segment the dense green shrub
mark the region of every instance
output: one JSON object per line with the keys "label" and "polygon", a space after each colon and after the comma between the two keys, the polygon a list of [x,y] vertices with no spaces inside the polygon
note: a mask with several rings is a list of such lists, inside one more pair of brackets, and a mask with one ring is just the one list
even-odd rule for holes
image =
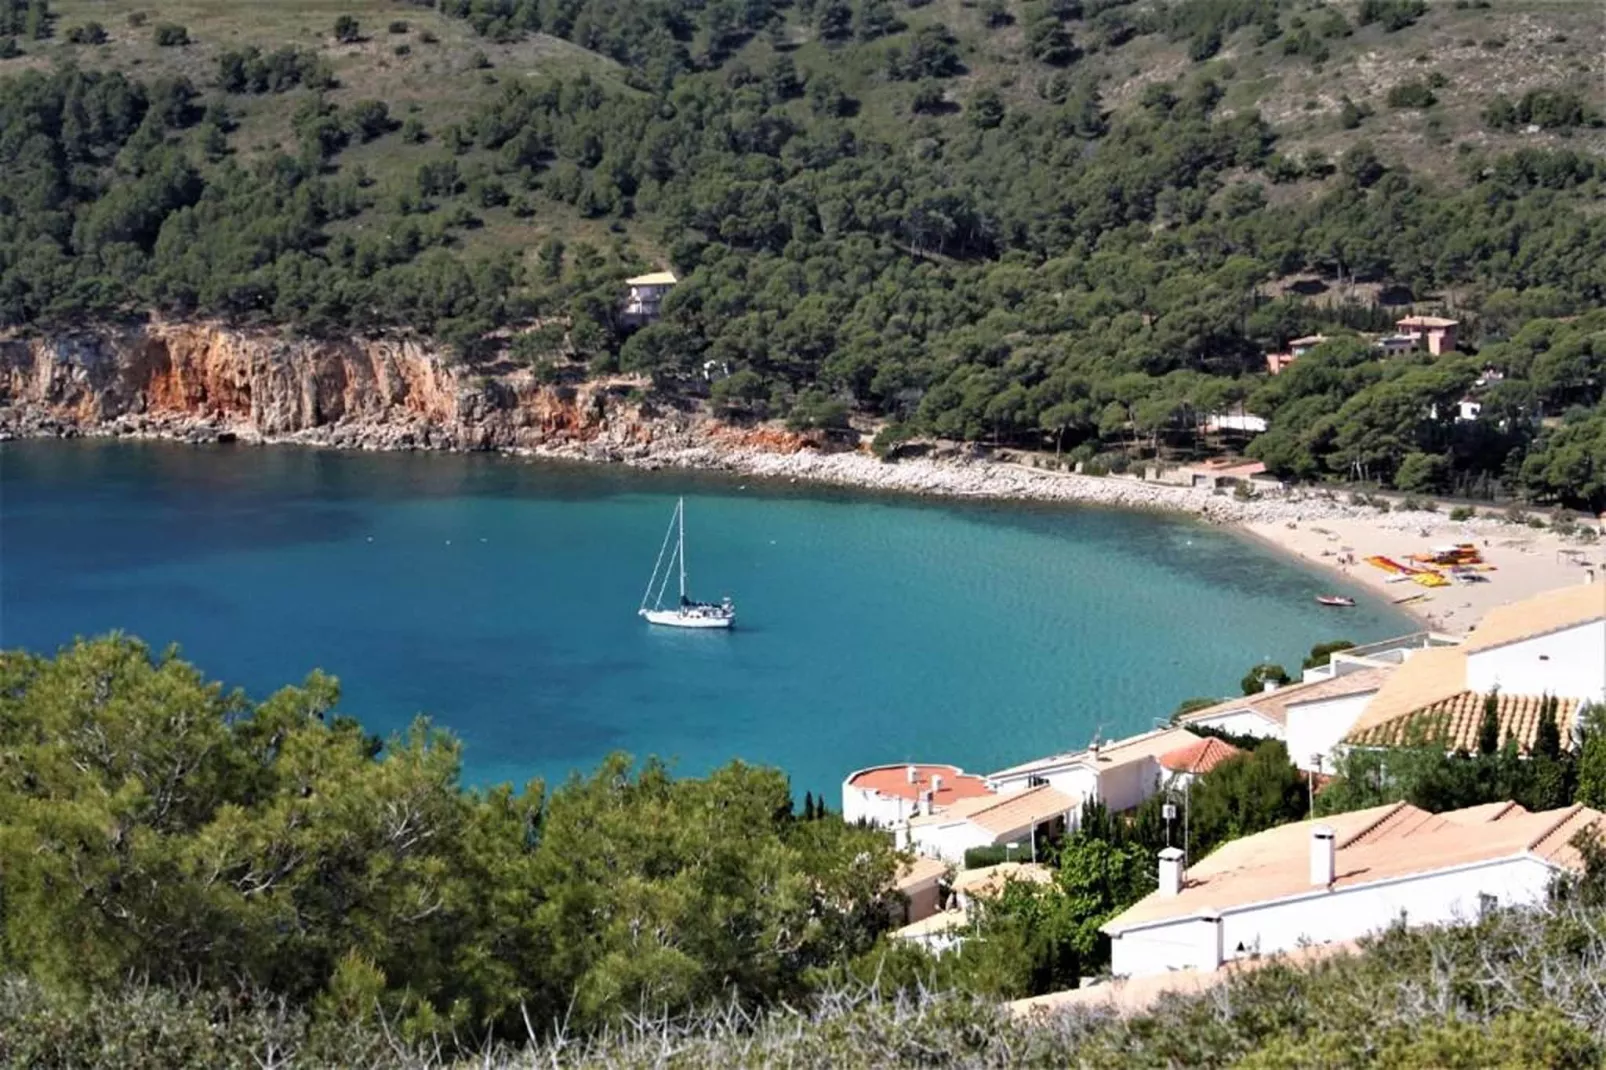
{"label": "dense green shrub", "polygon": [[108,38],[105,28],[98,22],[91,21],[68,27],[63,36],[65,41],[70,44],[85,45],[96,45],[104,43]]}

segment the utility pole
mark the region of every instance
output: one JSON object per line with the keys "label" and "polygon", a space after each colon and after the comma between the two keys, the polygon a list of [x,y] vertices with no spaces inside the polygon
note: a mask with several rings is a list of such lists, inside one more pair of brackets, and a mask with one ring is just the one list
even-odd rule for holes
{"label": "utility pole", "polygon": [[1308,794],[1308,818],[1314,818],[1314,778],[1322,763],[1322,757],[1319,753],[1311,755],[1311,769],[1307,770]]}

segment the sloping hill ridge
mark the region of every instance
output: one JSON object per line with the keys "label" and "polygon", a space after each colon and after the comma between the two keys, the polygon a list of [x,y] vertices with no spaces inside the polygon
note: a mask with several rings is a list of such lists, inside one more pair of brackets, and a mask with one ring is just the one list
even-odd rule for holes
{"label": "sloping hill ridge", "polygon": [[[159,15],[123,0],[0,5],[2,202],[0,320],[34,329],[156,310],[323,336],[408,329],[444,342],[486,374],[513,360],[541,379],[637,373],[738,421],[786,418],[799,429],[865,419],[890,431],[1037,447],[1103,467],[1222,448],[1196,431],[1201,414],[1245,403],[1279,432],[1255,452],[1289,476],[1359,475],[1408,487],[1606,504],[1598,328],[1562,324],[1602,300],[1602,83],[1590,73],[1606,31],[1585,5],[1543,0],[1176,0],[662,3],[536,0],[164,5]],[[1265,382],[1262,353],[1299,335],[1382,328],[1411,308],[1463,319],[1464,358],[1378,362],[1339,342],[1292,385]],[[632,334],[618,316],[621,279],[654,266],[681,274],[661,322]],[[1488,366],[1505,384],[1471,427],[1448,415]]]}

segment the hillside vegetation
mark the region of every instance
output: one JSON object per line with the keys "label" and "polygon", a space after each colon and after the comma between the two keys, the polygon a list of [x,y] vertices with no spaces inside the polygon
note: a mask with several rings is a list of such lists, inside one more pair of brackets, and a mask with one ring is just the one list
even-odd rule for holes
{"label": "hillside vegetation", "polygon": [[[1606,292],[1602,86],[1592,69],[1606,30],[1586,5],[1538,0],[930,0],[715,0],[702,4],[597,0],[444,0],[432,5],[294,0],[270,5],[4,0],[0,66],[0,320],[39,327],[150,311],[214,315],[314,332],[408,328],[438,336],[474,362],[525,361],[551,380],[622,370],[650,374],[662,390],[704,395],[730,419],[788,418],[796,427],[842,427],[857,414],[883,427],[882,445],[924,435],[1024,446],[1104,467],[1247,444],[1204,438],[1199,417],[1241,403],[1271,420],[1274,432],[1249,447],[1280,474],[1377,480],[1415,491],[1509,494],[1596,508],[1606,506],[1605,338],[1592,310]],[[1343,333],[1385,327],[1404,309],[1454,314],[1471,354],[1378,360]],[[659,265],[681,273],[662,322],[631,334],[618,317],[623,277]],[[1262,353],[1318,329],[1336,337],[1291,376],[1267,385]],[[1476,421],[1456,421],[1456,404],[1488,366],[1505,376]]]}

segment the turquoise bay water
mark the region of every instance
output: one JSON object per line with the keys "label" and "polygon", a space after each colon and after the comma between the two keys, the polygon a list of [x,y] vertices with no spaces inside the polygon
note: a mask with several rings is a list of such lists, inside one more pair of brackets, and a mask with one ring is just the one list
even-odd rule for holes
{"label": "turquoise bay water", "polygon": [[[527,463],[485,456],[371,455],[303,450],[90,442],[28,442],[0,445],[0,646],[51,650],[76,636],[123,629],[159,647],[173,641],[206,671],[259,697],[319,666],[341,677],[345,709],[374,731],[392,732],[423,711],[465,739],[466,778],[473,783],[561,777],[618,749],[673,758],[679,771],[694,775],[734,757],[784,766],[796,787],[836,796],[841,777],[856,766],[912,759],[950,761],[978,771],[1150,727],[1188,696],[1231,694],[1247,666],[1267,656],[1294,667],[1311,644],[1337,636],[1364,641],[1412,630],[1408,619],[1354,587],[1355,610],[1324,610],[1311,600],[1337,583],[1228,534],[1184,519],[1112,511],[974,503],[941,504],[696,476]],[[651,629],[634,614],[678,494],[685,494],[693,595],[736,597],[740,626],[730,634]]]}

